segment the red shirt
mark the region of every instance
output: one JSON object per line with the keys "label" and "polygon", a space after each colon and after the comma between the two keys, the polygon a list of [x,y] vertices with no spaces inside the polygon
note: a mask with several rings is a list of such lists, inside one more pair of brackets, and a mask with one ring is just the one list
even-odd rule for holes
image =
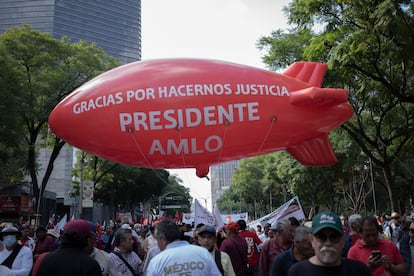
{"label": "red shirt", "polygon": [[254,232],[247,230],[242,230],[244,231],[239,231],[238,235],[246,240],[247,246],[247,258],[248,264],[252,266],[256,265],[259,259],[259,254],[256,246],[262,243],[262,242],[255,232]]}
{"label": "red shirt", "polygon": [[[373,250],[377,250],[381,251],[382,255],[386,255],[389,259],[392,264],[397,265],[402,264],[403,260],[401,255],[398,249],[394,243],[388,240],[378,239],[377,242],[377,246],[369,247],[363,244],[362,240],[357,241],[355,245],[352,246],[348,252],[347,258],[351,259],[356,260],[368,265],[368,259],[371,255]],[[385,271],[385,266],[381,265],[371,272],[373,276],[377,276],[384,275]]]}

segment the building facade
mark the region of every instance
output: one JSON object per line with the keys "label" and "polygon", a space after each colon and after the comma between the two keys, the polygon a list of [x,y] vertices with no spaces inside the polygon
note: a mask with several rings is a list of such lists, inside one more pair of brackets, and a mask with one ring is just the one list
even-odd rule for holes
{"label": "building facade", "polygon": [[213,205],[226,189],[230,188],[232,184],[232,180],[235,168],[239,166],[240,162],[239,160],[231,161],[219,164],[212,165],[210,168],[211,172],[211,196]]}
{"label": "building facade", "polygon": [[59,38],[64,35],[69,37],[74,41],[84,40],[91,43],[94,42],[98,46],[102,48],[110,55],[120,60],[122,64],[133,62],[141,59],[141,0],[91,0],[91,1],[79,0],[0,0],[0,34],[12,27],[28,24],[34,29],[43,32],[51,33],[54,37]]}
{"label": "building facade", "polygon": [[[141,60],[141,0],[0,0],[0,34],[10,28],[28,24],[35,30],[52,34],[55,38],[59,39],[63,36],[67,36],[74,42],[81,40],[94,43],[110,55],[116,58],[123,64]],[[65,144],[55,162],[55,167],[47,185],[46,192],[53,192],[56,196],[56,210],[48,208],[52,216],[52,211],[62,215],[66,213],[76,214],[77,206],[79,206],[79,199],[71,197],[71,191],[72,171],[74,159],[73,148]],[[41,148],[39,154],[39,169],[38,178],[40,183],[49,160],[50,154],[48,148]]]}

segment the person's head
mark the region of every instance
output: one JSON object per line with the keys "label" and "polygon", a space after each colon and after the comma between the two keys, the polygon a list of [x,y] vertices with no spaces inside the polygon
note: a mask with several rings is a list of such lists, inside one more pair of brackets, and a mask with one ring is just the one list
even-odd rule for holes
{"label": "person's head", "polygon": [[295,230],[299,225],[300,227],[300,223],[297,218],[293,217],[289,217],[288,219],[290,222],[290,223]]}
{"label": "person's head", "polygon": [[294,229],[289,219],[280,219],[271,225],[272,230],[275,234],[276,238],[278,238],[282,245],[285,245],[292,242],[293,240],[293,233]]}
{"label": "person's head", "polygon": [[96,224],[90,221],[89,222],[90,234],[91,234],[88,238],[88,243],[85,249],[85,250],[87,254],[91,254],[92,253],[94,248],[96,244],[96,233],[97,231]]}
{"label": "person's head", "polygon": [[4,245],[8,249],[14,248],[14,247],[17,243],[17,241],[20,236],[20,231],[15,227],[11,225],[8,225],[4,227],[0,233],[0,237]]}
{"label": "person's head", "polygon": [[205,225],[204,223],[200,223],[198,224],[197,224],[194,231],[193,232],[193,244],[198,244],[198,230]]}
{"label": "person's head", "polygon": [[257,233],[261,233],[262,231],[262,225],[258,224],[256,227],[256,229]]}
{"label": "person's head", "polygon": [[237,221],[237,223],[238,223],[240,227],[240,231],[242,231],[246,230],[247,226],[247,224],[245,220],[240,219],[240,220]]}
{"label": "person's head", "polygon": [[412,222],[409,227],[408,232],[409,230],[409,234],[411,241],[413,241],[414,243],[414,222]]}
{"label": "person's head", "polygon": [[303,226],[299,226],[295,229],[294,234],[294,251],[295,255],[299,261],[302,260],[307,259],[314,255],[314,250],[310,241],[309,235],[311,234],[311,230],[309,227]]}
{"label": "person's head", "polygon": [[84,249],[88,244],[88,239],[91,235],[90,231],[90,227],[88,221],[81,219],[76,219],[70,221],[64,225],[61,246],[64,248],[75,248]]}
{"label": "person's head", "polygon": [[336,266],[340,265],[341,261],[341,255],[345,240],[345,236],[343,230],[341,221],[338,215],[332,212],[328,211],[326,212],[322,212],[318,214],[313,218],[312,223],[312,233],[310,237],[313,248],[315,252],[315,257],[311,257],[315,264],[321,266]]}
{"label": "person's head", "polygon": [[214,248],[216,240],[216,231],[215,227],[208,225],[204,225],[206,226],[201,227],[198,232],[198,244],[203,247],[207,249],[211,252]]}
{"label": "person's head", "polygon": [[158,245],[161,251],[165,249],[168,244],[180,239],[181,237],[181,233],[178,226],[174,222],[167,219],[163,219],[165,220],[160,221],[155,227],[154,235],[158,243]]}
{"label": "person's head", "polygon": [[240,229],[240,225],[237,222],[231,221],[229,223],[224,225],[224,229],[227,237],[234,235],[237,235]]}
{"label": "person's head", "polygon": [[362,216],[358,214],[353,214],[349,216],[348,221],[348,225],[352,231],[354,231],[356,233],[360,233],[361,229],[361,224]]}
{"label": "person's head", "polygon": [[120,228],[115,232],[114,237],[114,245],[118,248],[119,248],[121,252],[126,253],[131,252],[133,248],[134,240],[132,236],[132,230],[127,228]]}
{"label": "person's head", "polygon": [[27,239],[29,237],[30,233],[30,229],[29,225],[23,225],[20,227],[21,239]]}
{"label": "person's head", "polygon": [[363,242],[366,246],[372,247],[376,245],[378,241],[378,234],[379,234],[378,230],[378,226],[376,218],[373,216],[367,216],[363,218],[362,217],[361,228],[361,238]]}
{"label": "person's head", "polygon": [[401,221],[401,218],[399,213],[397,212],[392,212],[391,215],[391,219],[392,223],[396,226],[399,226]]}
{"label": "person's head", "polygon": [[266,223],[264,226],[264,232],[267,237],[269,231],[271,227],[271,224],[270,223]]}
{"label": "person's head", "polygon": [[108,226],[105,226],[105,233],[107,234],[111,234],[112,232],[112,227],[110,225],[106,225]]}
{"label": "person's head", "polygon": [[345,214],[341,214],[340,219],[343,226],[348,226],[348,216]]}
{"label": "person's head", "polygon": [[36,235],[37,240],[40,240],[41,241],[45,239],[47,234],[47,230],[46,227],[42,226],[38,226],[36,229],[35,233]]}

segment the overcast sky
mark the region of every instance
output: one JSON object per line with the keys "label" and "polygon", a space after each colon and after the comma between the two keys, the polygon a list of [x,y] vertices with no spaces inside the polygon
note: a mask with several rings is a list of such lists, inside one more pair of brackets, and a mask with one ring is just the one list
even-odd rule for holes
{"label": "overcast sky", "polygon": [[[283,13],[282,8],[288,4],[291,0],[166,0],[142,0],[141,4],[142,26],[142,60],[172,57],[191,57],[224,60],[257,67],[266,68],[261,60],[261,54],[256,46],[257,40],[262,36],[269,36],[273,30],[287,28],[287,20]],[[208,180],[196,178],[194,169],[172,170],[172,174],[177,173],[184,182],[184,186],[189,187],[193,197],[199,199],[202,204],[207,200],[207,207],[211,210],[212,205],[211,201],[210,184]]]}

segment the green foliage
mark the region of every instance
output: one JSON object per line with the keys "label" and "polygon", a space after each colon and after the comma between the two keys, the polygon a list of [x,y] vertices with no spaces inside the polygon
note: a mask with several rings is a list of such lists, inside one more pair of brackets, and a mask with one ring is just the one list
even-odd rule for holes
{"label": "green foliage", "polygon": [[[94,184],[94,200],[108,205],[118,211],[131,211],[136,209],[140,202],[150,202],[154,206],[158,206],[158,196],[169,193],[183,196],[183,200],[175,202],[173,204],[187,205],[188,207],[181,211],[188,211],[191,205],[192,199],[189,193],[189,189],[181,185],[182,180],[175,176],[171,176],[167,170],[150,169],[127,166],[111,162],[81,151],[76,151],[76,161],[72,173],[74,177],[73,186],[74,196],[78,196],[79,192],[80,180],[87,181],[92,181]],[[175,209],[169,211],[175,213]],[[169,204],[168,201],[162,204]]]}
{"label": "green foliage", "polygon": [[[23,149],[25,153],[26,163],[24,169],[30,173],[34,196],[38,198],[39,191],[44,191],[53,168],[53,163],[65,143],[58,138],[48,134],[47,122],[49,114],[56,104],[77,87],[96,75],[117,65],[116,61],[94,45],[84,42],[72,43],[65,37],[59,40],[55,39],[51,34],[37,32],[27,25],[17,28],[11,28],[0,36],[1,62],[7,61],[9,75],[6,82],[2,82],[2,97],[8,98],[10,105],[6,106],[5,110],[1,110],[2,114],[10,111],[10,118],[6,119],[11,133],[15,132],[21,136],[16,138],[16,143],[21,146],[21,141],[25,141]],[[38,148],[45,139],[49,139],[42,144],[50,146],[51,152],[51,157],[44,176],[39,185],[37,178],[37,158]],[[13,167],[13,161],[4,165]],[[19,150],[16,146],[16,155]],[[7,55],[7,60],[3,57]]]}
{"label": "green foliage", "polygon": [[[268,37],[260,38],[259,48],[267,50],[264,59],[271,69],[287,67],[292,60],[320,61],[328,63],[329,69],[324,81],[324,87],[343,87],[349,90],[349,100],[355,111],[355,116],[342,126],[363,153],[364,158],[372,160],[373,164],[375,181],[383,189],[379,191],[380,196],[388,196],[389,207],[380,206],[389,210],[406,205],[398,199],[407,198],[402,188],[404,184],[402,172],[395,163],[397,161],[404,164],[404,152],[412,150],[414,139],[413,117],[414,89],[414,40],[413,1],[370,1],[364,0],[348,1],[294,0],[285,10],[293,27],[288,34],[279,30]],[[371,208],[362,199],[362,204],[352,203],[352,209]],[[361,164],[353,168],[359,178],[366,174],[357,169],[366,166]],[[365,188],[358,191],[359,196],[370,192]],[[350,172],[348,177],[343,179],[356,179]],[[358,189],[354,189],[355,196]],[[346,193],[351,193],[347,188]],[[387,201],[382,198],[381,202]],[[291,39],[298,36],[296,40]]]}

